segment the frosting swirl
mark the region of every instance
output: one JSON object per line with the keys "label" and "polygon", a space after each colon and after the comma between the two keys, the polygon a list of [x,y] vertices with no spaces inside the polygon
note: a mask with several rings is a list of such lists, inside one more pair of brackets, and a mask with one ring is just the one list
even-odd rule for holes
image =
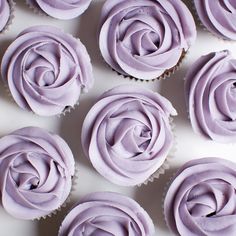
{"label": "frosting swirl", "polygon": [[196,37],[196,27],[192,15],[184,3],[180,0],[141,0],[137,1],[133,0],[107,0],[103,7],[101,17],[101,23],[99,41],[100,50],[104,59],[113,69],[122,74],[145,80],[150,80],[160,76],[177,65],[183,55],[195,41]]}
{"label": "frosting swirl", "polygon": [[51,134],[39,128],[33,127],[28,127],[16,131],[0,139],[0,182],[1,202],[3,207],[8,213],[17,218],[24,219],[33,219],[45,216],[49,214],[61,206],[68,197],[72,183],[72,177],[74,174],[74,159],[71,151],[63,139],[56,135]]}
{"label": "frosting swirl", "polygon": [[216,1],[208,0],[194,0],[196,9],[200,19],[204,26],[211,32],[219,37],[226,39],[232,40],[236,40],[236,4],[235,0],[214,0]]}
{"label": "frosting swirl", "polygon": [[87,91],[93,84],[92,67],[88,53],[82,43],[71,36],[64,33],[59,29],[51,26],[34,26],[23,31],[9,47],[4,54],[2,62],[2,75],[4,80],[8,81],[9,88],[12,95],[17,104],[22,108],[43,116],[49,116],[59,114],[69,107],[73,107],[77,102],[79,98],[81,90]]}
{"label": "frosting swirl", "polygon": [[58,19],[67,20],[75,18],[82,14],[89,6],[92,0],[43,0],[26,0],[28,4],[29,4],[34,7],[38,7],[39,8],[47,14],[53,17]]}
{"label": "frosting swirl", "polygon": [[10,8],[9,4],[7,0],[0,0],[0,31],[2,31],[5,27],[9,19],[10,15]]}
{"label": "frosting swirl", "polygon": [[115,235],[124,236],[150,236],[154,235],[154,226],[152,220],[146,212],[138,203],[133,200],[129,198],[116,193],[106,192],[98,192],[86,196],[78,205],[73,208],[65,218],[60,228],[58,236],[74,236],[78,235],[103,236],[111,236]]}
{"label": "frosting swirl", "polygon": [[175,234],[185,236],[219,236],[221,235],[234,236],[236,232],[236,164],[229,161],[218,158],[203,158],[186,163],[177,173],[166,195],[164,205],[164,210],[167,222],[170,228]]}
{"label": "frosting swirl", "polygon": [[221,142],[236,142],[236,90],[235,86],[236,78],[236,60],[233,59],[229,51],[222,51],[220,52],[214,52],[200,58],[191,68],[188,72],[186,78],[185,89],[187,94],[186,98],[189,110],[189,114],[192,126],[195,132],[199,132],[211,139]]}
{"label": "frosting swirl", "polygon": [[82,129],[82,144],[85,154],[90,160],[95,169],[102,175],[110,181],[119,185],[130,186],[140,184],[147,180],[164,162],[168,154],[173,143],[173,136],[170,123],[170,116],[178,114],[167,99],[158,94],[137,86],[122,85],[114,88],[104,93],[97,103],[91,109],[88,113],[84,121]]}

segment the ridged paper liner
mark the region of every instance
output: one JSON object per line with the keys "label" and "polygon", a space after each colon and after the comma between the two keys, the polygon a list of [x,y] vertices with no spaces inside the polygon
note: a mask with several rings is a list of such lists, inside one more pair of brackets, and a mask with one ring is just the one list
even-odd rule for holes
{"label": "ridged paper liner", "polygon": [[196,8],[195,5],[194,0],[192,0],[191,10],[193,13],[195,17],[194,17],[196,20],[196,24],[199,25],[199,26],[204,32],[210,36],[214,36],[216,38],[220,41],[226,43],[235,43],[236,41],[236,40],[228,39],[230,38],[224,38],[222,35],[222,37],[219,35],[213,32],[206,27],[202,22],[200,18]]}
{"label": "ridged paper liner", "polygon": [[[129,79],[133,81],[149,82],[153,82],[157,80],[160,80],[168,78],[172,75],[177,71],[178,71],[183,63],[183,62],[187,55],[189,51],[190,50],[185,51],[183,50],[182,54],[178,62],[175,66],[171,68],[166,70],[163,74],[158,77],[151,79],[148,80],[142,79],[137,78],[130,75],[125,75],[119,72],[118,72],[110,66],[109,67],[120,76],[121,76],[126,79]],[[104,60],[106,64],[107,64],[105,60]]]}
{"label": "ridged paper liner", "polygon": [[[38,6],[37,3],[35,3],[33,4],[30,0],[26,0],[26,5],[36,14],[43,17],[47,17],[52,18]],[[52,1],[54,0],[50,0]]]}
{"label": "ridged paper liner", "polygon": [[161,166],[150,176],[147,180],[137,186],[139,187],[143,185],[147,185],[149,182],[153,182],[161,176],[159,175],[163,175],[170,167],[170,164],[175,155],[177,148],[177,142],[175,132],[175,127],[172,116],[171,118],[170,116],[169,121],[171,126],[171,130],[173,135],[173,143],[171,148],[170,149],[169,153],[165,159],[165,160]]}
{"label": "ridged paper liner", "polygon": [[59,212],[64,208],[71,202],[73,194],[76,190],[76,188],[78,184],[78,168],[79,170],[78,166],[78,162],[75,161],[75,172],[73,177],[72,175],[72,184],[70,192],[67,198],[63,204],[62,202],[62,205],[58,208],[53,211],[47,215],[39,217],[40,218],[32,219],[33,220],[40,220],[48,218],[46,217],[51,217],[55,215]]}
{"label": "ridged paper liner", "polygon": [[9,32],[9,29],[12,23],[15,16],[15,7],[16,3],[12,0],[8,0],[8,1],[10,8],[10,15],[6,25],[5,26],[2,30],[1,32],[0,30],[0,34],[5,34],[8,30]]}
{"label": "ridged paper liner", "polygon": [[165,223],[169,230],[169,231],[173,233],[169,226],[167,222],[168,222],[166,217],[165,212],[164,206],[165,198],[170,187],[172,183],[175,178],[179,168],[175,171],[175,173],[170,177],[169,182],[168,180],[164,188],[162,199],[161,206],[162,204],[162,212]]}

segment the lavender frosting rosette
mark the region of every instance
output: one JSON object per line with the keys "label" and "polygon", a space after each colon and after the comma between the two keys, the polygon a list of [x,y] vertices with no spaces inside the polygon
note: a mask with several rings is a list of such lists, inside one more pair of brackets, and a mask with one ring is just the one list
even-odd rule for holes
{"label": "lavender frosting rosette", "polygon": [[231,40],[236,40],[236,1],[234,0],[213,0],[215,1],[209,0],[194,0],[195,6],[196,9],[199,17],[204,26],[212,33],[221,38]]}
{"label": "lavender frosting rosette", "polygon": [[179,62],[191,45],[195,42],[196,36],[196,28],[193,17],[184,3],[180,0],[126,0],[107,0],[103,7],[101,15],[101,22],[99,38],[99,45],[101,53],[104,59],[114,70],[123,75],[145,80],[150,80],[161,76],[172,70]]}
{"label": "lavender frosting rosette", "polygon": [[9,20],[10,16],[10,6],[8,1],[6,0],[0,0],[0,32],[3,31],[7,24]]}
{"label": "lavender frosting rosette", "polygon": [[22,108],[43,116],[49,116],[59,114],[69,107],[73,107],[78,101],[81,91],[87,91],[93,84],[92,66],[86,49],[80,41],[65,33],[56,27],[48,26],[37,26],[26,29],[22,32],[9,47],[4,54],[1,67],[3,79],[8,82],[9,88],[12,95],[17,104]]}
{"label": "lavender frosting rosette", "polygon": [[221,142],[236,142],[236,90],[235,86],[236,80],[236,60],[234,59],[229,51],[222,51],[216,52],[200,57],[197,61],[190,69],[187,74],[185,83],[186,99],[188,106],[191,123],[194,130],[213,140]]}
{"label": "lavender frosting rosette", "polygon": [[175,110],[167,99],[158,94],[137,86],[122,85],[114,88],[104,93],[95,105],[90,109],[84,121],[82,129],[82,145],[86,155],[90,160],[95,169],[102,175],[110,181],[119,185],[130,186],[141,184],[149,179],[164,163],[172,147],[174,138],[170,122],[170,117],[177,114]]}
{"label": "lavender frosting rosette", "polygon": [[24,219],[33,219],[43,217],[51,213],[62,205],[68,197],[72,183],[72,177],[74,174],[74,160],[73,155],[70,149],[63,139],[56,135],[51,134],[40,128],[32,127],[28,127],[16,131],[0,139],[0,183],[1,203],[3,207],[8,213],[17,218]]}
{"label": "lavender frosting rosette", "polygon": [[31,6],[35,8],[37,8],[41,10],[47,14],[55,18],[65,20],[72,19],[77,17],[83,13],[89,6],[92,0],[52,0],[26,0],[27,3]]}
{"label": "lavender frosting rosette", "polygon": [[142,207],[138,203],[131,199],[122,195],[116,193],[108,192],[96,192],[88,195],[77,205],[73,208],[65,218],[60,228],[58,236],[75,236],[79,235],[102,236],[111,236],[115,235],[124,236],[154,236],[154,226],[152,221],[150,217]]}
{"label": "lavender frosting rosette", "polygon": [[167,192],[164,203],[164,210],[167,223],[170,228],[176,235],[187,236],[219,236],[223,235],[232,236],[236,235],[236,164],[226,160],[218,158],[203,158],[188,162],[184,166],[180,168],[173,180]]}

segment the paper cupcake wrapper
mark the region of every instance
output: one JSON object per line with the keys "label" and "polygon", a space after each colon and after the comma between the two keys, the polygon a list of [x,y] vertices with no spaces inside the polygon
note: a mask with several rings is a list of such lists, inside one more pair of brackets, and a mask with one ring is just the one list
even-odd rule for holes
{"label": "paper cupcake wrapper", "polygon": [[14,17],[15,17],[15,7],[16,3],[12,0],[8,0],[10,8],[10,15],[7,23],[3,29],[4,30],[0,31],[0,34],[4,34],[8,31],[9,31],[11,25],[12,25]]}
{"label": "paper cupcake wrapper", "polygon": [[61,112],[63,113],[56,115],[60,118],[67,115],[68,114],[72,111],[76,109],[77,106],[79,106],[79,99],[73,106],[69,106],[65,107],[65,109]]}
{"label": "paper cupcake wrapper", "polygon": [[7,83],[6,81],[1,82],[3,83],[3,86],[5,90],[7,97],[8,99],[9,97],[9,101],[12,103],[17,105],[18,106],[15,101],[11,93]]}
{"label": "paper cupcake wrapper", "polygon": [[147,185],[149,182],[153,182],[166,172],[170,167],[170,164],[175,156],[175,154],[177,150],[177,141],[175,131],[175,127],[172,116],[169,120],[170,120],[170,123],[173,136],[173,143],[168,155],[167,156],[165,160],[161,166],[145,181],[137,186],[139,186],[139,187],[143,185]]}
{"label": "paper cupcake wrapper", "polygon": [[169,181],[167,181],[166,185],[165,185],[162,197],[161,206],[162,204],[162,210],[163,218],[168,229],[170,230],[169,228],[165,214],[164,208],[164,204],[165,198],[170,186],[175,178],[177,172],[179,168],[175,171],[175,173],[170,177]]}
{"label": "paper cupcake wrapper", "polygon": [[37,4],[30,0],[26,0],[26,5],[36,14],[43,17],[47,17],[52,18],[42,10]]}
{"label": "paper cupcake wrapper", "polygon": [[158,77],[148,80],[141,79],[134,77],[130,75],[125,75],[118,72],[107,64],[103,58],[104,61],[109,67],[110,68],[120,76],[121,76],[126,79],[132,80],[133,81],[150,82],[155,82],[156,80],[160,80],[168,78],[172,75],[177,71],[178,71],[183,63],[183,62],[187,55],[189,50],[185,51],[183,50],[182,54],[178,62],[175,66],[171,68],[166,70],[163,74]]}
{"label": "paper cupcake wrapper", "polygon": [[236,43],[236,39],[235,41],[233,40],[221,37],[218,35],[209,30],[202,22],[199,16],[195,6],[194,2],[192,1],[191,9],[190,9],[194,16],[194,19],[196,19],[196,23],[204,32],[210,36],[212,36],[216,38],[220,41],[226,43]]}
{"label": "paper cupcake wrapper", "polygon": [[52,217],[57,214],[64,208],[72,201],[73,195],[76,191],[78,183],[78,168],[79,170],[78,165],[79,167],[78,162],[75,162],[75,172],[73,177],[72,178],[72,183],[71,190],[67,198],[63,204],[58,208],[53,211],[47,215],[39,217],[40,218],[32,219],[33,220],[38,220],[47,219],[47,217]]}

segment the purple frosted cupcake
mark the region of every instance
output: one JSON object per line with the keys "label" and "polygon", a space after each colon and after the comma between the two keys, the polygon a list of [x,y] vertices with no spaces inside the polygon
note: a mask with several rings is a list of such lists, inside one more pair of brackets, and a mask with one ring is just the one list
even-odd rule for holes
{"label": "purple frosted cupcake", "polygon": [[221,142],[236,142],[236,86],[235,88],[236,80],[236,60],[234,59],[229,51],[220,51],[211,53],[200,58],[192,66],[188,72],[186,77],[185,86],[186,99],[189,111],[189,115],[194,131],[204,135],[207,138]]}
{"label": "purple frosted cupcake", "polygon": [[196,9],[199,17],[202,23],[210,32],[219,37],[225,39],[232,40],[236,40],[236,1],[234,0],[194,0],[195,6]]}
{"label": "purple frosted cupcake", "polygon": [[99,173],[110,181],[119,185],[128,186],[138,185],[144,183],[153,176],[158,176],[159,173],[163,173],[166,159],[174,142],[174,138],[170,121],[170,117],[177,114],[170,102],[165,98],[158,94],[138,86],[123,85],[114,88],[104,93],[88,113],[84,121],[82,129],[82,145],[85,153],[94,167]]}
{"label": "purple frosted cupcake", "polygon": [[89,56],[83,44],[78,40],[56,28],[51,26],[36,26],[24,30],[13,42],[6,51],[3,57],[1,67],[3,80],[8,82],[10,91],[14,99],[19,106],[24,109],[43,116],[50,116],[59,114],[72,107],[78,102],[81,91],[87,91],[92,87],[93,83],[92,67]]}
{"label": "purple frosted cupcake", "polygon": [[0,32],[2,32],[5,28],[6,27],[8,22],[9,22],[11,13],[11,9],[10,4],[8,0],[0,0]]}
{"label": "purple frosted cupcake", "polygon": [[35,9],[37,9],[46,13],[46,14],[58,19],[67,20],[75,18],[81,15],[89,6],[92,0],[41,0],[26,0],[26,1],[29,5]]}
{"label": "purple frosted cupcake", "polygon": [[70,149],[63,139],[56,135],[51,134],[39,128],[33,127],[27,127],[16,131],[0,139],[0,182],[1,202],[2,206],[8,213],[17,218],[22,219],[34,219],[46,216],[56,210],[66,201],[71,189],[75,165],[73,155]]}
{"label": "purple frosted cupcake", "polygon": [[109,192],[99,192],[88,195],[73,208],[68,214],[65,218],[61,225],[58,236],[73,236],[82,235],[111,236],[115,235],[124,236],[154,236],[154,226],[152,221],[150,217],[142,207],[138,203],[131,199],[120,194]]}
{"label": "purple frosted cupcake", "polygon": [[167,223],[169,227],[175,235],[188,236],[214,236],[219,235],[236,236],[236,164],[226,160],[218,158],[203,158],[188,162],[182,167],[179,170],[175,176],[167,192],[164,203],[164,211]]}
{"label": "purple frosted cupcake", "polygon": [[174,71],[176,67],[190,47],[195,42],[196,36],[196,28],[193,17],[184,3],[180,0],[170,0],[166,1],[158,0],[107,0],[102,8],[99,41],[99,45],[101,53],[105,61],[117,72],[123,75],[143,80],[149,80],[164,77]]}

